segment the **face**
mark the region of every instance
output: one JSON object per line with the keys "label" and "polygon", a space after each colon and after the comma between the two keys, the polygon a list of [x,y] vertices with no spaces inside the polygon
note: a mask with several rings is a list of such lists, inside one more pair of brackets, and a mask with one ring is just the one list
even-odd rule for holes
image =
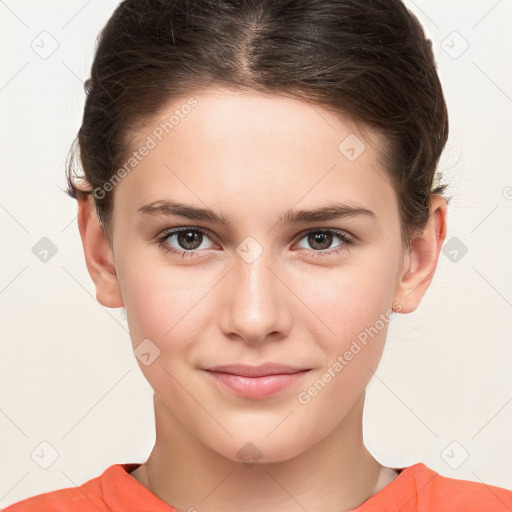
{"label": "face", "polygon": [[[381,357],[394,300],[402,255],[397,198],[382,163],[383,141],[369,131],[361,132],[357,125],[315,105],[287,97],[235,92],[217,88],[176,100],[136,140],[134,148],[148,147],[138,164],[114,187],[113,256],[134,349],[145,355],[139,359],[140,368],[155,392],[155,406],[170,419],[180,422],[195,439],[231,460],[239,460],[252,442],[262,462],[284,460],[303,452],[339,428],[354,403],[361,397]],[[271,362],[292,367],[297,373],[272,377],[236,377],[207,370],[220,365],[258,365]],[[174,113],[172,128],[161,129]],[[327,208],[321,216],[305,213]]]}

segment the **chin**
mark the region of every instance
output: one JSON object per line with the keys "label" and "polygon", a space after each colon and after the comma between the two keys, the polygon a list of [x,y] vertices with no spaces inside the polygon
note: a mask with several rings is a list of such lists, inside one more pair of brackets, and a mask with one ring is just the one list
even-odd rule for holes
{"label": "chin", "polygon": [[[216,442],[215,446],[208,445],[210,448],[231,461],[242,463],[248,467],[253,467],[258,464],[273,463],[283,462],[292,459],[307,450],[309,446],[301,442],[297,442],[297,437],[288,432],[282,431],[281,436],[277,436],[273,439],[265,438],[269,432],[262,432],[257,435],[236,436],[235,438],[226,440],[226,444],[220,446]],[[210,437],[209,442],[213,440]]]}

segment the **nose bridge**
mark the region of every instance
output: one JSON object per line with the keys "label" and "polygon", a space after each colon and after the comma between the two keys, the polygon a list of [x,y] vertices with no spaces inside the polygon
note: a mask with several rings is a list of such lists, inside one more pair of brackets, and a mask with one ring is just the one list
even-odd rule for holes
{"label": "nose bridge", "polygon": [[288,326],[289,315],[281,284],[271,269],[276,266],[271,249],[263,249],[263,245],[248,236],[237,248],[229,283],[226,312],[223,327],[226,334],[236,333],[246,341],[254,343],[261,341],[268,335],[274,332],[282,333]]}

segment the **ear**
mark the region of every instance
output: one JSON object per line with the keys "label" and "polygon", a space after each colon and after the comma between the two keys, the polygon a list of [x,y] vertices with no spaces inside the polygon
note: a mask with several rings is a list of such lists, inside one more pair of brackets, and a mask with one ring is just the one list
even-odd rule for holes
{"label": "ear", "polygon": [[424,230],[413,239],[410,245],[410,249],[404,256],[395,293],[395,301],[399,303],[402,308],[396,310],[402,313],[411,313],[418,307],[432,280],[437,266],[438,258],[447,232],[447,204],[445,198],[437,194],[431,197],[428,222]]}
{"label": "ear", "polygon": [[83,199],[78,199],[78,225],[84,251],[88,271],[96,287],[96,298],[103,306],[111,308],[119,308],[124,306],[117,274],[116,271],[113,251],[109,243],[103,228],[98,219],[94,206],[94,197],[90,194]]}

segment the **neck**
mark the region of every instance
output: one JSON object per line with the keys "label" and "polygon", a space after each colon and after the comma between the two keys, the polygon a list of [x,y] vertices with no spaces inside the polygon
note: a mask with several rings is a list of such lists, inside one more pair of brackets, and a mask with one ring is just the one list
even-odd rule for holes
{"label": "neck", "polygon": [[130,474],[162,500],[180,511],[199,510],[203,512],[226,511],[247,512],[257,510],[261,512],[306,510],[310,512],[338,512],[349,511],[360,505],[396,477],[396,472],[379,464],[364,446],[362,436],[362,416],[364,401],[364,393],[354,404],[342,422],[328,435],[300,455],[284,461],[249,465],[223,457],[192,436],[155,395],[156,443],[147,461]]}

